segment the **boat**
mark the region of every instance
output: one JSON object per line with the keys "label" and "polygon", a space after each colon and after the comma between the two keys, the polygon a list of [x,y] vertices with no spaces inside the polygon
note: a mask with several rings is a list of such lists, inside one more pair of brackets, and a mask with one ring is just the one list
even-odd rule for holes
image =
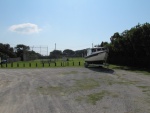
{"label": "boat", "polygon": [[87,67],[89,66],[89,64],[103,65],[106,64],[107,59],[109,50],[107,48],[101,47],[96,47],[92,48],[88,48],[87,51],[87,55],[85,57],[85,62],[84,66]]}

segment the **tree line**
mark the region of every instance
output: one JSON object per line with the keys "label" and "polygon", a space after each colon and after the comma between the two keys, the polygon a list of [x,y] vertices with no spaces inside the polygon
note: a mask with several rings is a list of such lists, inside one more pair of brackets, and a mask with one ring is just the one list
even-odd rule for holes
{"label": "tree line", "polygon": [[55,58],[68,57],[84,57],[85,56],[87,52],[86,53],[86,49],[73,51],[74,50],[68,49],[66,49],[62,51],[60,50],[55,50],[51,52],[50,53],[50,58]]}
{"label": "tree line", "polygon": [[0,55],[1,59],[14,58],[20,57],[23,62],[24,58],[26,58],[26,60],[36,59],[40,57],[41,55],[40,54],[35,52],[36,51],[31,51],[29,46],[28,46],[21,44],[15,45],[17,46],[13,48],[12,46],[11,48],[9,44],[4,44],[0,43]]}
{"label": "tree line", "polygon": [[[121,33],[115,32],[110,38],[110,42],[103,42],[97,46],[99,46],[110,48],[109,49],[108,63],[115,64],[131,66],[137,66],[146,67],[150,67],[150,25],[149,23],[145,23],[143,24],[139,24],[132,28],[128,30],[125,30]],[[9,57],[14,58],[19,57],[23,60],[24,55],[27,57],[32,57],[29,59],[47,58],[60,58],[64,56],[69,57],[84,57],[86,54],[86,49],[74,51],[70,49],[65,49],[64,51],[58,50],[54,50],[50,52],[49,56],[42,56],[41,54],[37,53],[34,51],[30,51],[30,47],[22,44],[17,45],[15,48],[10,47],[10,45],[8,44],[4,44],[0,43],[0,57],[5,58]]]}
{"label": "tree line", "polygon": [[126,30],[121,33],[119,33],[117,32],[112,35],[110,39],[111,42],[110,43],[106,42],[103,42],[102,41],[101,46],[105,46],[109,48],[109,53],[108,62],[112,64],[126,65],[129,66],[147,67],[150,67],[150,25],[149,23],[145,23],[143,24],[139,24],[134,27],[133,26],[130,30]]}
{"label": "tree line", "polygon": [[32,50],[30,50],[30,47],[26,45],[21,44],[15,45],[17,46],[13,48],[12,46],[11,48],[9,44],[4,44],[0,43],[0,55],[1,59],[14,58],[20,57],[22,61],[32,60],[39,59],[53,59],[65,57],[81,57],[85,56],[86,52],[86,50],[85,49],[81,50],[74,51],[70,49],[65,49],[64,51],[58,50],[54,50],[50,52],[49,56],[44,56]]}

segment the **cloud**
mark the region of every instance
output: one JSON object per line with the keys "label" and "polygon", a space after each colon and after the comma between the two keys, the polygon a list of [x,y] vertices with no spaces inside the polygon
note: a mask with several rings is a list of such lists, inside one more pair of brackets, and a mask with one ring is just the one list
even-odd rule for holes
{"label": "cloud", "polygon": [[24,24],[13,25],[9,27],[9,29],[10,31],[19,33],[24,34],[28,34],[39,33],[42,29],[39,28],[36,24],[28,23],[22,23]]}

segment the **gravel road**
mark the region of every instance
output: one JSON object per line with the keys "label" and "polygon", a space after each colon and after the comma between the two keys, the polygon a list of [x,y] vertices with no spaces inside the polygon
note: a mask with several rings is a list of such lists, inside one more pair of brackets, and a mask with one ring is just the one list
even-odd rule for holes
{"label": "gravel road", "polygon": [[81,67],[73,68],[54,68],[32,69],[0,69],[0,113],[150,113],[150,76],[139,73],[132,72],[123,70],[115,70],[100,68],[85,68]]}

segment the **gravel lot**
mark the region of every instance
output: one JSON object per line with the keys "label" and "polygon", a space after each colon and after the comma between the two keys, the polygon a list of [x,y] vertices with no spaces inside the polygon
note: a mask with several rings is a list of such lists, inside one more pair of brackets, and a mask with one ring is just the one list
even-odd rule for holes
{"label": "gravel lot", "polygon": [[115,70],[100,68],[86,68],[80,67],[78,68],[54,68],[32,69],[0,69],[0,113],[150,113],[150,76],[139,73],[132,72],[123,70]]}

